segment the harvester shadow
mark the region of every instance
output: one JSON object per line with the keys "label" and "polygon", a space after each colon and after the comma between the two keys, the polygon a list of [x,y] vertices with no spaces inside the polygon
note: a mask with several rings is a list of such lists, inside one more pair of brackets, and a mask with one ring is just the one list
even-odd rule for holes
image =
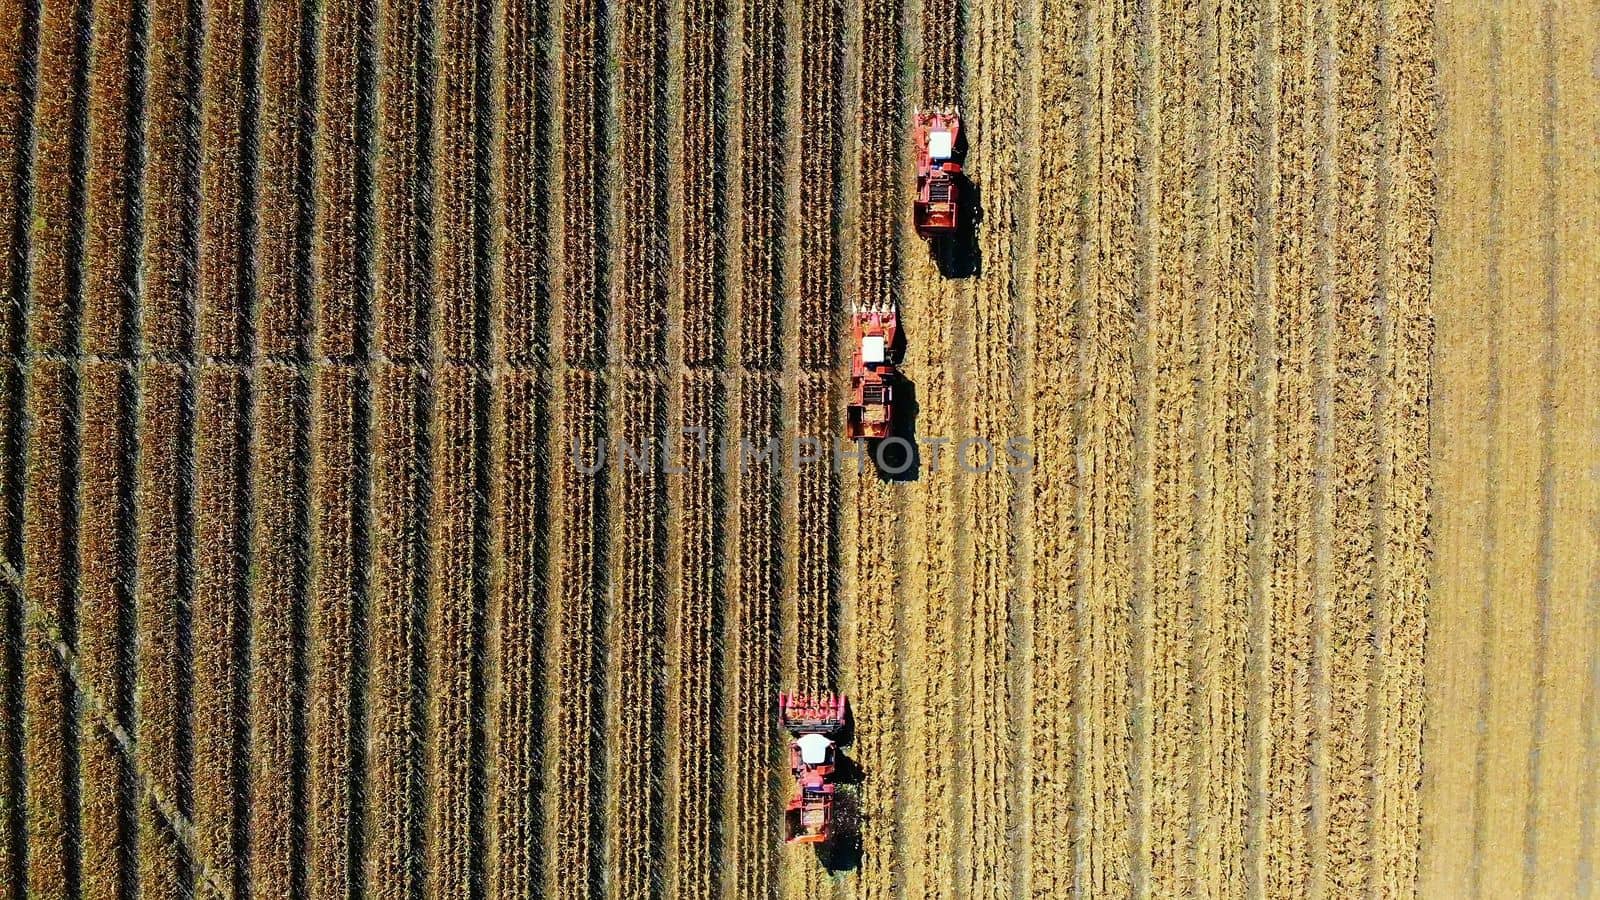
{"label": "harvester shadow", "polygon": [[964,171],[954,176],[958,197],[963,198],[955,232],[946,236],[932,239],[929,244],[929,251],[942,277],[952,279],[975,277],[981,274],[982,260],[977,235],[977,227],[981,222],[983,213],[980,187],[967,176]]}
{"label": "harvester shadow", "polygon": [[855,760],[840,753],[834,778],[841,789],[835,793],[833,821],[835,826],[830,838],[814,848],[818,862],[831,874],[853,871],[860,867],[863,851],[862,831],[863,817],[858,787],[866,780],[866,773]]}
{"label": "harvester shadow", "polygon": [[915,383],[901,375],[895,383],[896,399],[894,416],[888,438],[870,443],[867,449],[880,480],[890,482],[911,482],[920,478],[920,454],[916,437],[916,422],[919,410]]}

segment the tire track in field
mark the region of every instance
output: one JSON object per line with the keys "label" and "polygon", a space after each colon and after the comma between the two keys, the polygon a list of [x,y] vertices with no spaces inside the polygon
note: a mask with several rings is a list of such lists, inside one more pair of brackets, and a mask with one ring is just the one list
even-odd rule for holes
{"label": "tire track in field", "polygon": [[1035,547],[1029,574],[1033,623],[1029,759],[1030,856],[1025,897],[1048,898],[1069,894],[1077,880],[1076,849],[1072,827],[1077,797],[1076,714],[1080,631],[1074,602],[1080,591],[1079,510],[1086,508],[1074,457],[1080,424],[1082,310],[1088,298],[1081,277],[1086,270],[1084,196],[1078,189],[1090,176],[1089,112],[1093,82],[1089,79],[1086,35],[1094,21],[1082,4],[1068,0],[1042,0],[1038,8],[1040,53],[1037,77],[1039,197],[1035,223],[1032,388],[1032,445],[1036,458],[1031,482]]}

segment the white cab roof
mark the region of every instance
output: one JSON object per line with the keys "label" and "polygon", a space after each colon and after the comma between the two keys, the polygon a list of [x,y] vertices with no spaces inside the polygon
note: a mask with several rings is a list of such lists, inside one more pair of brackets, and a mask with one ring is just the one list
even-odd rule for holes
{"label": "white cab roof", "polygon": [[814,733],[800,735],[796,740],[801,752],[801,758],[804,763],[810,765],[820,765],[826,761],[828,749],[832,744],[831,739],[826,735]]}
{"label": "white cab roof", "polygon": [[946,130],[934,130],[929,135],[928,141],[929,155],[932,161],[938,162],[950,159],[953,151],[953,143],[951,131]]}
{"label": "white cab roof", "polygon": [[884,336],[879,335],[873,336],[864,336],[862,340],[862,361],[867,364],[880,364],[884,362],[886,357],[886,349]]}

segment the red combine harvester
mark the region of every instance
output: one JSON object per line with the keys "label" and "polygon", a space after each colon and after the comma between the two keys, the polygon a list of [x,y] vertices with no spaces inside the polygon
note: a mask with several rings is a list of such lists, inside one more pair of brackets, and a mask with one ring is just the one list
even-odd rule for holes
{"label": "red combine harvester", "polygon": [[917,234],[926,240],[957,231],[960,199],[957,181],[961,166],[954,158],[960,140],[961,122],[959,111],[951,110],[918,111],[914,121],[914,138],[917,150],[917,192],[914,210],[914,222]]}
{"label": "red combine harvester", "polygon": [[844,695],[806,695],[781,693],[779,699],[779,724],[793,736],[790,745],[790,763],[796,784],[796,792],[786,806],[785,819],[785,843],[822,843],[831,836],[836,785],[831,781],[838,763],[838,747],[833,737],[845,727],[847,702]]}
{"label": "red combine harvester", "polygon": [[890,436],[894,420],[894,396],[899,374],[891,358],[898,336],[898,317],[891,305],[880,308],[856,307],[852,316],[854,348],[851,375],[851,398],[848,405],[847,438],[853,440],[862,439],[877,440]]}

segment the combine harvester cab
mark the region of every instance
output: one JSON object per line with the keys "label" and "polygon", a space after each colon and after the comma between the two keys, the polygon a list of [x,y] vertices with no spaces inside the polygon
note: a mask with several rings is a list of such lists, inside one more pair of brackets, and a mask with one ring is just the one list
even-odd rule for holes
{"label": "combine harvester cab", "polygon": [[895,395],[900,375],[893,361],[899,335],[897,314],[891,306],[879,309],[858,307],[852,313],[853,353],[851,376],[851,395],[848,407],[846,434],[849,440],[880,440],[891,435],[895,420]]}
{"label": "combine harvester cab", "polygon": [[914,208],[914,224],[918,235],[926,240],[954,234],[960,225],[960,204],[962,199],[958,181],[962,168],[957,158],[961,137],[961,117],[957,110],[918,111],[915,117],[913,133],[917,154],[917,190]]}
{"label": "combine harvester cab", "polygon": [[795,792],[785,808],[785,843],[823,843],[833,835],[836,785],[833,778],[839,763],[839,748],[835,738],[846,728],[847,700],[843,695],[803,695],[782,693],[779,698],[779,725],[790,733],[790,764],[795,783]]}

